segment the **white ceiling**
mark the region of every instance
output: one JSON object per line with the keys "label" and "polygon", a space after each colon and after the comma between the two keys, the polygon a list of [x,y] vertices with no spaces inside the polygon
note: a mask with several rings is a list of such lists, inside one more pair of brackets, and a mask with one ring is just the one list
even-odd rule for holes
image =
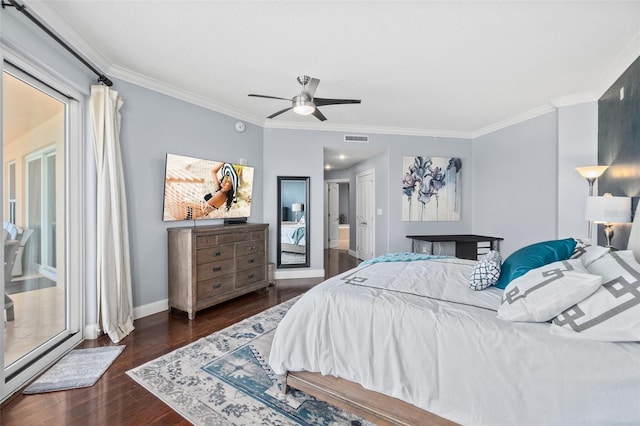
{"label": "white ceiling", "polygon": [[3,73],[2,93],[4,108],[2,109],[3,113],[3,142],[7,144],[15,141],[22,136],[41,125],[50,119],[61,114],[64,110],[65,105],[61,102],[11,75]]}
{"label": "white ceiling", "polygon": [[[505,123],[552,109],[557,106],[597,99],[640,53],[640,1],[198,1],[29,1],[27,6],[111,77],[120,78],[267,127],[278,127],[471,137],[482,134]],[[320,79],[317,97],[362,99],[362,104],[325,106],[320,109],[329,120],[321,123],[314,118],[298,116],[290,111],[270,121],[265,116],[289,106],[286,101],[248,97],[249,92],[289,98],[301,91],[295,76],[306,74]]]}

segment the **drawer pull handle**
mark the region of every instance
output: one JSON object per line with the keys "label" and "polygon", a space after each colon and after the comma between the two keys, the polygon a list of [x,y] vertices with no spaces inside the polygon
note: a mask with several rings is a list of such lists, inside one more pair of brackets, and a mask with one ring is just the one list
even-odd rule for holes
{"label": "drawer pull handle", "polygon": [[222,255],[222,252],[218,251],[219,252],[215,252],[213,255],[213,257],[217,257]]}
{"label": "drawer pull handle", "polygon": [[250,246],[248,249],[249,251],[257,249],[256,248],[256,246]]}
{"label": "drawer pull handle", "polygon": [[212,284],[212,289],[218,289],[222,287],[222,284],[214,284],[213,286]]}
{"label": "drawer pull handle", "polygon": [[255,261],[255,259],[250,259],[249,258],[248,263],[254,263]]}
{"label": "drawer pull handle", "polygon": [[248,275],[248,278],[251,279],[255,277],[255,274],[251,273],[253,274]]}
{"label": "drawer pull handle", "polygon": [[222,266],[216,266],[218,267],[214,267],[213,266],[212,271],[216,272],[214,271],[218,271],[222,270]]}

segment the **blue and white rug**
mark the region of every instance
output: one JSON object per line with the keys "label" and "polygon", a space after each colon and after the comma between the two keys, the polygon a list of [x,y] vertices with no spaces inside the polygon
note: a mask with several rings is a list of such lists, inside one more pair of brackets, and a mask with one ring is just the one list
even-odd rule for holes
{"label": "blue and white rug", "polygon": [[269,368],[268,361],[272,338],[277,324],[297,298],[270,309],[127,372],[129,376],[192,423],[201,425],[371,425],[367,421],[295,390],[284,395],[280,390],[280,379]]}

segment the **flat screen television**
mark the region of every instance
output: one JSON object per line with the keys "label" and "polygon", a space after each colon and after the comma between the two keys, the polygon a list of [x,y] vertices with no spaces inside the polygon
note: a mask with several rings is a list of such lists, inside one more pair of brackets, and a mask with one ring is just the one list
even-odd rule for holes
{"label": "flat screen television", "polygon": [[171,154],[167,154],[165,166],[164,200],[163,211],[163,221],[201,220],[206,219],[223,219],[227,222],[244,221],[251,213],[254,168],[249,166]]}

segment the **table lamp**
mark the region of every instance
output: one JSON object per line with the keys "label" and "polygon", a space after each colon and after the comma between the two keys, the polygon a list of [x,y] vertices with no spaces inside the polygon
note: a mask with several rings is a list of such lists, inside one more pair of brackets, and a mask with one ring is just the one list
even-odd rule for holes
{"label": "table lamp", "polygon": [[302,210],[302,204],[300,203],[293,203],[292,206],[292,210],[295,214],[295,220],[297,223],[298,219],[298,212],[301,212]]}
{"label": "table lamp", "polygon": [[604,232],[606,240],[606,246],[611,248],[611,240],[614,236],[614,232],[612,226],[615,223],[626,223],[630,222],[631,216],[631,197],[617,197],[607,193],[602,196],[591,196],[587,198],[585,215],[585,219],[597,223],[603,223],[605,227]]}

